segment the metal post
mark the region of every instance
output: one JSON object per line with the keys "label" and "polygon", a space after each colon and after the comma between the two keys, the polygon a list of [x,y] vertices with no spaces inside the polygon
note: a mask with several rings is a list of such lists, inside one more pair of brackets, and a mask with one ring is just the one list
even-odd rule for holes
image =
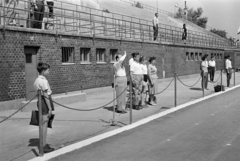
{"label": "metal post", "polygon": [[130,99],[130,124],[132,124],[132,102],[133,104],[132,99],[132,80],[130,75],[130,91],[129,95]]}
{"label": "metal post", "polygon": [[205,96],[205,89],[204,91],[205,87],[205,82],[204,73],[202,73],[202,85],[203,97]]}
{"label": "metal post", "polygon": [[116,125],[115,122],[115,100],[116,96],[115,89],[115,81],[116,83],[115,78],[115,74],[114,76],[113,89],[113,119],[111,125],[111,126],[115,126]]}
{"label": "metal post", "polygon": [[175,72],[174,77],[174,105],[176,108],[177,104],[177,76]]}
{"label": "metal post", "polygon": [[220,70],[221,74],[220,72],[221,80],[221,91],[223,91],[222,84],[222,70],[221,68],[221,72]]}
{"label": "metal post", "polygon": [[232,69],[234,70],[234,87],[235,85],[235,69],[237,68]]}
{"label": "metal post", "polygon": [[43,123],[42,108],[41,96],[41,92],[42,91],[38,90],[38,101],[39,113],[38,111],[39,117],[38,115],[39,121],[39,152],[40,156],[43,156]]}
{"label": "metal post", "polygon": [[6,3],[5,5],[5,0],[3,0],[3,26],[4,24],[3,28],[5,32],[5,20],[6,22],[5,17],[5,9],[6,5],[5,7]]}

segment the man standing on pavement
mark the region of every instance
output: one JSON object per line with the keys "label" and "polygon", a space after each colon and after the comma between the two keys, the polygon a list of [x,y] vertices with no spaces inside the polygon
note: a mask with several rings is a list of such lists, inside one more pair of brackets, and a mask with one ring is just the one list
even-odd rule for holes
{"label": "man standing on pavement", "polygon": [[202,87],[203,91],[204,89],[208,90],[207,85],[208,87],[208,63],[207,59],[208,55],[206,53],[202,58],[202,63],[201,61],[200,67],[202,79]]}
{"label": "man standing on pavement", "polygon": [[214,56],[211,56],[211,60],[209,60],[208,65],[209,65],[208,70],[209,68],[210,82],[212,82],[214,81],[214,76],[216,69],[216,64]]}
{"label": "man standing on pavement", "polygon": [[232,65],[230,59],[231,58],[229,54],[227,57],[226,55],[225,67],[227,79],[227,87],[231,86],[230,85],[230,81],[232,72]]}
{"label": "man standing on pavement", "polygon": [[153,24],[154,38],[154,42],[157,38],[158,34],[158,23],[159,25],[158,17],[158,13],[155,13],[155,17],[153,19]]}

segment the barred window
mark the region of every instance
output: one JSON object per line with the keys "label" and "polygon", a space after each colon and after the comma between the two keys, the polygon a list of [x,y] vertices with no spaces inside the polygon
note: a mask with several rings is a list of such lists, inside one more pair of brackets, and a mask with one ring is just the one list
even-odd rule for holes
{"label": "barred window", "polygon": [[62,63],[74,63],[74,47],[62,47]]}
{"label": "barred window", "polygon": [[92,49],[88,48],[81,48],[80,51],[80,61],[87,62],[91,61],[90,60],[90,50]]}
{"label": "barred window", "polygon": [[104,62],[105,60],[105,49],[96,49],[96,56],[97,60],[96,58],[97,62]]}
{"label": "barred window", "polygon": [[115,58],[117,54],[118,50],[116,49],[110,49],[110,60],[111,62],[116,60],[115,59]]}

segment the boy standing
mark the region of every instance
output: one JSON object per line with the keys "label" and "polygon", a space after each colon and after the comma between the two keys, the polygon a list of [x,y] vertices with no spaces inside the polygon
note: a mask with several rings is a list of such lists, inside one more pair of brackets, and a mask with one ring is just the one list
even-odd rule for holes
{"label": "boy standing", "polygon": [[35,80],[34,84],[34,88],[37,90],[41,90],[42,111],[43,121],[43,150],[45,154],[54,150],[54,148],[51,148],[47,143],[46,145],[47,129],[47,128],[50,116],[51,117],[53,108],[51,105],[51,96],[52,92],[50,88],[49,84],[45,76],[49,75],[50,71],[49,72],[50,67],[51,66],[46,63],[39,62],[37,66],[37,71],[38,69],[39,74],[38,78]]}

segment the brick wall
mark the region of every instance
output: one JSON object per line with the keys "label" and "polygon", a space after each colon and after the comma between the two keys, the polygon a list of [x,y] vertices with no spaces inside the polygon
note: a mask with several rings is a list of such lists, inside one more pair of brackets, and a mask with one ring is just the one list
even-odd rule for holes
{"label": "brick wall", "polygon": [[[49,63],[51,66],[51,74],[48,79],[54,93],[62,93],[66,91],[73,91],[80,90],[81,86],[85,89],[108,86],[112,83],[113,72],[112,63],[110,63],[110,49],[117,49],[122,51],[126,50],[128,54],[125,63],[128,71],[128,61],[132,52],[137,52],[147,57],[153,56],[157,57],[158,78],[163,78],[163,69],[166,73],[166,77],[172,77],[176,71],[177,75],[186,75],[199,73],[199,65],[200,61],[186,61],[186,52],[201,52],[202,54],[221,53],[225,52],[221,49],[210,49],[193,47],[182,45],[168,45],[146,42],[140,42],[129,40],[121,41],[116,39],[102,38],[95,38],[94,40],[90,37],[64,36],[57,36],[49,34],[6,30],[4,38],[2,31],[0,37],[0,102],[14,99],[25,98],[26,93],[25,72],[25,63],[24,46],[40,46],[37,54],[38,58],[38,61],[43,61]],[[62,65],[62,47],[74,47],[75,55],[75,64],[67,65]],[[80,59],[80,48],[84,47],[88,47],[91,48],[90,64],[81,64]],[[102,48],[106,49],[106,64],[97,64],[96,59],[96,48]],[[223,61],[218,61],[217,65],[219,69],[223,64]]]}

